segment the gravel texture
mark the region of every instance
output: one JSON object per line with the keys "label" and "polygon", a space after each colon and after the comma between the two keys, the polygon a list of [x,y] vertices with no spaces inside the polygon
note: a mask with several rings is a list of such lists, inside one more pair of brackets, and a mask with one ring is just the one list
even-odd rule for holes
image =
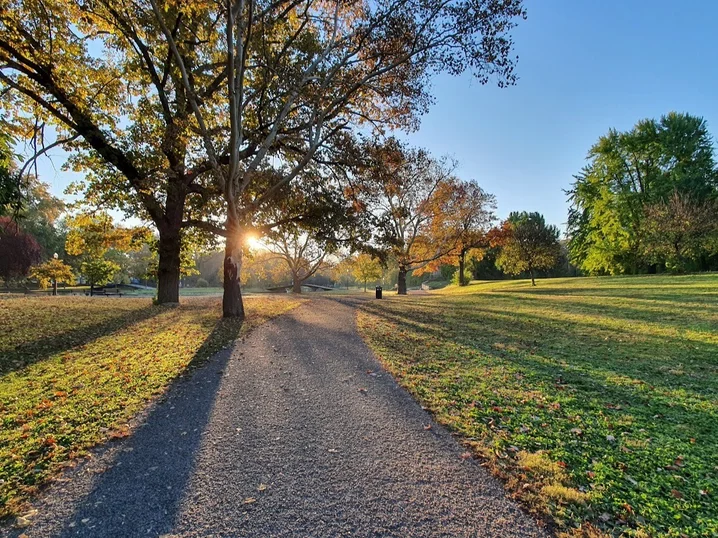
{"label": "gravel texture", "polygon": [[475,461],[461,459],[462,449],[381,367],[356,332],[354,309],[349,300],[313,299],[303,306],[260,327],[190,376],[174,385],[164,399],[151,407],[139,420],[132,437],[107,444],[87,462],[68,472],[39,497],[30,527],[21,530],[0,529],[0,533],[33,537],[232,537],[236,536],[309,537],[424,537],[433,536],[512,537],[547,536],[532,519],[507,498],[501,485]]}

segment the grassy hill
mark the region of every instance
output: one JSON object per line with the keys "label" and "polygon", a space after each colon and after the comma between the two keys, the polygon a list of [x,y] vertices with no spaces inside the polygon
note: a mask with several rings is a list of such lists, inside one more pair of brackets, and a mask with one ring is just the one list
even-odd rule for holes
{"label": "grassy hill", "polygon": [[533,289],[528,281],[474,282],[466,288],[451,287],[425,296],[392,297],[368,303],[358,317],[364,338],[401,382],[443,423],[460,435],[469,448],[483,457],[494,472],[505,479],[508,488],[534,510],[548,515],[563,530],[585,535],[686,536],[718,536],[718,275],[580,278],[543,280]]}

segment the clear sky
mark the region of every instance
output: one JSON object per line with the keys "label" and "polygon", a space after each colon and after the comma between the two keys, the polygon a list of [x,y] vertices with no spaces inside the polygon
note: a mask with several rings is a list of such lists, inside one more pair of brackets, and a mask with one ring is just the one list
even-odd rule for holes
{"label": "clear sky", "polygon": [[459,160],[461,177],[476,179],[484,189],[497,196],[499,216],[504,217],[512,210],[540,211],[551,224],[564,225],[567,218],[566,190],[583,165],[590,146],[610,128],[629,129],[641,118],[658,117],[671,111],[686,112],[706,118],[710,132],[718,137],[718,0],[526,0],[528,16],[514,31],[520,79],[515,87],[505,89],[477,84],[469,78],[440,77],[435,84],[436,104],[422,122],[420,131],[408,139],[438,154],[451,154]]}
{"label": "clear sky", "polygon": [[[718,0],[527,0],[528,20],[520,22],[514,33],[519,62],[516,70],[520,78],[516,86],[503,90],[491,85],[481,86],[467,77],[438,76],[434,84],[436,103],[424,118],[419,131],[408,136],[411,141],[438,154],[451,154],[459,160],[461,177],[474,179],[497,197],[499,217],[506,217],[511,210],[540,211],[550,223],[563,226],[568,212],[564,191],[582,166],[589,147],[610,128],[628,129],[641,118],[658,117],[672,110],[704,116],[714,137],[718,132]],[[60,195],[72,176],[59,170],[61,156],[53,166],[43,162],[41,176]]]}

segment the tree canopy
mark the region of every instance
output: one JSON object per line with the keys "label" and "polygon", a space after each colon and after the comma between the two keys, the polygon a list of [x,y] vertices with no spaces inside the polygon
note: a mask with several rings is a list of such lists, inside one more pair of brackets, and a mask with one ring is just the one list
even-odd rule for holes
{"label": "tree canopy", "polygon": [[666,201],[662,200],[645,207],[643,253],[648,261],[663,264],[669,271],[682,272],[698,269],[705,257],[718,252],[718,200],[697,201],[688,194],[682,194],[677,191]]}
{"label": "tree canopy", "polygon": [[496,261],[497,266],[507,273],[517,275],[524,272],[528,272],[533,286],[535,286],[535,271],[540,270],[547,270],[552,268],[557,264],[560,255],[559,234],[558,228],[553,225],[547,225],[543,216],[535,212],[512,212],[509,217],[502,224],[500,232],[494,236],[494,244],[499,244],[501,249]]}
{"label": "tree canopy", "polygon": [[106,212],[96,214],[80,214],[70,219],[65,249],[68,254],[80,257],[80,271],[90,284],[92,293],[95,285],[102,285],[110,281],[122,266],[112,259],[109,253],[112,249],[120,251],[137,250],[150,239],[149,231],[145,228],[125,228],[115,225],[111,217]]}
{"label": "tree canopy", "polygon": [[364,291],[367,291],[367,282],[380,279],[382,275],[382,269],[380,261],[376,258],[366,253],[361,253],[353,259],[351,264],[352,272],[357,281],[362,282],[364,286]]}
{"label": "tree canopy", "polygon": [[423,150],[410,148],[391,138],[386,143],[375,145],[369,149],[370,163],[362,172],[362,179],[358,183],[356,196],[371,214],[375,217],[376,227],[374,242],[398,264],[399,270],[398,290],[401,295],[406,293],[406,276],[409,271],[421,269],[451,253],[455,248],[459,230],[447,224],[455,192],[454,186],[457,180],[454,175],[455,163],[449,159],[436,159]]}
{"label": "tree canopy", "polygon": [[74,283],[75,278],[71,267],[59,259],[53,258],[46,262],[32,268],[30,274],[32,278],[37,278],[40,288],[45,289],[52,284],[59,282]]}
{"label": "tree canopy", "polygon": [[649,263],[655,263],[655,255],[650,259],[644,254],[646,206],[668,201],[674,192],[689,196],[698,203],[718,197],[718,170],[715,162],[713,145],[704,120],[688,114],[670,113],[659,120],[649,119],[638,122],[634,128],[625,132],[613,130],[599,139],[589,152],[589,162],[577,177],[568,195],[571,206],[568,219],[569,247],[572,260],[584,271],[594,274],[607,274],[634,273],[645,269]]}
{"label": "tree canopy", "polygon": [[0,274],[7,287],[9,279],[26,277],[31,267],[41,260],[41,247],[33,236],[23,231],[16,222],[8,217],[0,217]]}

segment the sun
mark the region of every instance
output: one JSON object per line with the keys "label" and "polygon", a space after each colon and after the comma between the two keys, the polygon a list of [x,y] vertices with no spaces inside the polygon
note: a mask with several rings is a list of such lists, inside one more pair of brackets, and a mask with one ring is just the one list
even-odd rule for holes
{"label": "sun", "polygon": [[253,250],[261,249],[264,246],[261,240],[257,236],[252,234],[248,234],[245,238],[245,242],[248,247]]}

